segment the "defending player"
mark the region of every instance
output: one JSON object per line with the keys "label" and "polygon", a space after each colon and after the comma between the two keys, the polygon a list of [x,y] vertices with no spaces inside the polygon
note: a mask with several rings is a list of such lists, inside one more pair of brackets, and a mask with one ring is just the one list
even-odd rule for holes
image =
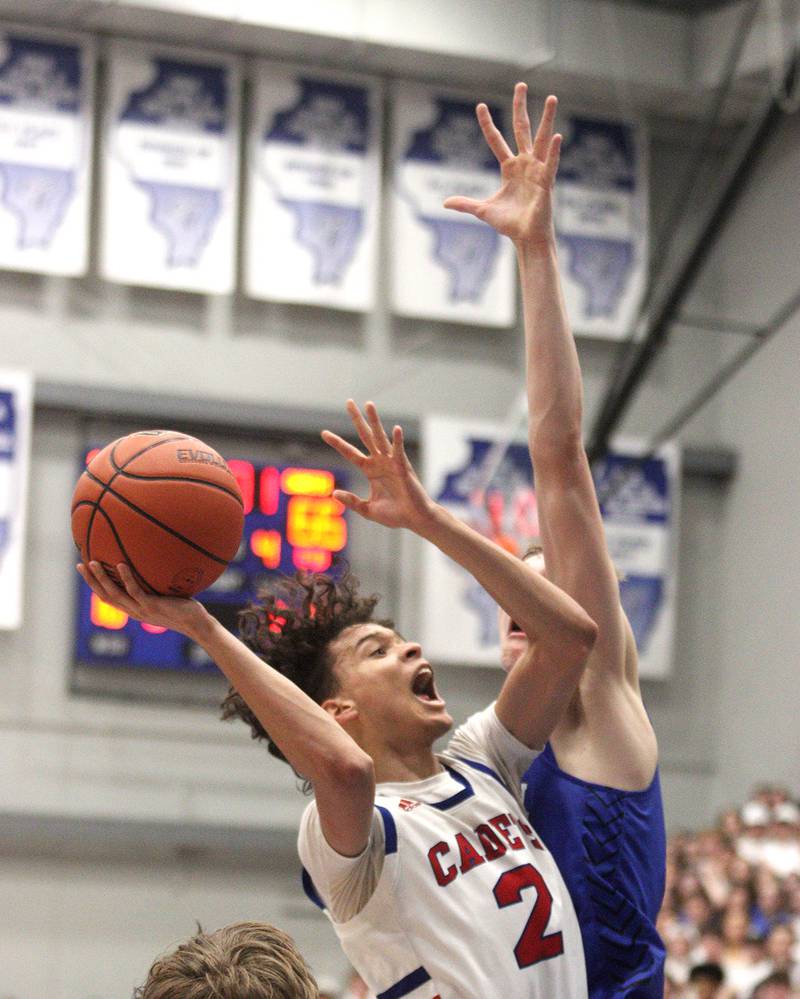
{"label": "defending player", "polygon": [[[664,890],[665,831],[657,767],[657,743],[640,695],[635,640],[620,601],[618,578],[609,555],[589,464],[582,443],[582,384],[578,358],[560,289],[552,211],[552,196],[562,136],[552,134],[557,100],[549,96],[534,140],[527,115],[527,87],[520,82],[514,93],[513,126],[518,153],[514,155],[483,104],[476,109],[480,127],[502,170],[502,186],[484,203],[460,197],[448,199],[445,206],[475,215],[512,239],[517,251],[524,309],[530,452],[534,468],[543,549],[529,564],[577,600],[598,625],[598,637],[574,698],[551,734],[548,745],[527,772],[526,804],[536,828],[550,848],[567,883],[581,924],[591,999],[662,999],[664,947],[654,927]],[[506,669],[527,653],[528,641],[513,615],[501,614],[501,636]]]}
{"label": "defending player", "polygon": [[349,958],[381,999],[489,999],[586,999],[586,982],[580,933],[570,900],[552,858],[523,817],[520,780],[572,696],[594,638],[595,625],[579,605],[542,576],[447,513],[426,495],[406,456],[399,426],[388,439],[373,405],[366,404],[367,420],[352,402],[349,409],[366,454],[329,432],[323,438],[365,474],[371,490],[367,499],[336,493],[349,508],[380,524],[411,529],[464,566],[525,629],[532,644],[506,678],[497,701],[459,727],[444,755],[434,756],[432,743],[453,725],[420,647],[373,618],[375,599],[359,597],[352,577],[336,582],[323,576],[284,582],[244,615],[243,632],[251,651],[214,620],[198,602],[145,595],[124,565],[118,567],[127,591],[118,589],[97,563],[80,571],[98,595],[133,616],[186,633],[208,651],[239,693],[228,698],[228,713],[239,714],[313,786],[314,799],[304,814],[299,842],[301,857],[311,876],[307,890],[320,895]]}

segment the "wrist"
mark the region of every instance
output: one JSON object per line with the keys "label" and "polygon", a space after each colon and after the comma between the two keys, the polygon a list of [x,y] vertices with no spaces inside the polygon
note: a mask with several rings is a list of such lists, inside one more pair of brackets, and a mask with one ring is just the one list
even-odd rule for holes
{"label": "wrist", "polygon": [[551,226],[549,232],[532,237],[517,239],[513,240],[520,264],[550,259],[555,260],[557,256],[557,245],[555,231]]}
{"label": "wrist", "polygon": [[443,530],[447,530],[448,523],[452,518],[452,514],[439,504],[431,500],[428,506],[425,517],[413,528],[414,532],[425,540],[435,544],[440,537]]}
{"label": "wrist", "polygon": [[221,627],[216,619],[207,610],[202,604],[196,601],[191,621],[183,631],[186,637],[205,648],[213,637],[216,628]]}

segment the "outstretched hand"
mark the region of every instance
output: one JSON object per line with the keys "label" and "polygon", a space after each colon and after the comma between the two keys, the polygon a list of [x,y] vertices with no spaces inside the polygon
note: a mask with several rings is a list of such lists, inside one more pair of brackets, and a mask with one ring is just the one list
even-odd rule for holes
{"label": "outstretched hand", "polygon": [[84,580],[101,600],[124,612],[136,620],[182,633],[194,639],[196,628],[210,617],[204,607],[196,600],[185,598],[170,597],[148,594],[137,582],[128,564],[120,563],[116,568],[123,586],[117,584],[99,562],[77,564],[77,570]]}
{"label": "outstretched hand", "polygon": [[335,490],[333,496],[347,507],[367,519],[392,528],[403,527],[418,532],[422,531],[430,520],[434,505],[419,480],[405,452],[402,428],[396,425],[389,440],[373,402],[367,402],[365,406],[366,419],[353,399],[347,401],[347,409],[366,452],[362,452],[338,435],[327,430],[322,431],[322,439],[346,460],[366,476],[369,486],[369,495],[366,499],[346,490]]}
{"label": "outstretched hand", "polygon": [[552,191],[558,167],[562,138],[561,134],[552,134],[558,99],[553,96],[547,97],[535,137],[532,136],[527,109],[527,85],[518,82],[514,90],[513,113],[513,127],[517,150],[516,156],[493,121],[487,104],[477,104],[476,115],[485,139],[500,164],[502,181],[499,191],[484,201],[459,196],[451,197],[444,202],[444,207],[470,214],[489,224],[498,232],[509,237],[516,243],[541,243],[551,241],[554,236],[552,212]]}

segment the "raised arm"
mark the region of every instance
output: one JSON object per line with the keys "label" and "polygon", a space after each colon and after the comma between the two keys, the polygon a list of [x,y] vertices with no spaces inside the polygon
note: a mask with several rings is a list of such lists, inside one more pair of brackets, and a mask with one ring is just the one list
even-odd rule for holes
{"label": "raised arm", "polygon": [[575,689],[595,637],[595,625],[578,603],[548,580],[436,504],[422,487],[406,454],[401,427],[394,427],[390,440],[372,403],[366,403],[366,419],[351,399],[347,407],[366,452],[358,450],[336,434],[324,430],[323,439],[366,476],[371,489],[365,500],[348,491],[336,491],[335,496],[361,516],[389,527],[406,527],[432,544],[471,573],[522,628],[532,641],[534,653],[518,664],[508,678],[498,699],[497,712],[504,724],[526,745],[541,747]]}
{"label": "raised arm", "polygon": [[617,575],[609,554],[595,489],[582,438],[583,399],[581,373],[574,339],[570,330],[560,284],[552,210],[552,192],[560,156],[561,136],[553,133],[557,99],[548,96],[536,134],[533,138],[527,111],[527,87],[520,83],[515,87],[513,117],[517,154],[513,153],[495,126],[485,105],[478,105],[477,114],[484,136],[500,162],[503,180],[500,190],[485,202],[450,198],[446,206],[476,215],[513,240],[517,253],[523,300],[530,451],[533,464],[547,577],[577,600],[597,624],[598,634],[581,689],[589,694],[582,705],[594,714],[583,717],[599,747],[612,761],[605,775],[638,783],[635,773],[620,774],[612,759],[619,749],[641,751],[642,774],[652,769],[655,743],[640,701],[635,643],[621,605]]}
{"label": "raised arm", "polygon": [[312,782],[325,838],[336,851],[344,855],[357,855],[368,841],[372,818],[375,782],[372,761],[336,721],[290,680],[265,663],[225,628],[197,601],[147,595],[137,583],[127,565],[117,566],[125,590],[114,583],[99,563],[93,562],[89,566],[79,565],[78,570],[100,599],[118,608],[135,619],[182,633],[203,647],[239,693],[297,772]]}
{"label": "raised arm", "polygon": [[527,87],[520,82],[514,92],[513,125],[518,154],[514,154],[495,125],[485,104],[478,105],[477,114],[484,136],[500,163],[503,183],[493,198],[480,202],[465,198],[449,198],[444,205],[479,217],[515,242],[522,288],[526,355],[526,381],[529,411],[529,443],[534,469],[547,576],[577,599],[598,624],[599,632],[592,659],[592,668],[623,675],[625,631],[615,570],[609,557],[591,473],[582,440],[582,382],[575,342],[569,327],[559,279],[551,196],[560,154],[561,136],[552,134],[557,102],[552,96],[547,99],[535,140],[532,136],[526,107]]}

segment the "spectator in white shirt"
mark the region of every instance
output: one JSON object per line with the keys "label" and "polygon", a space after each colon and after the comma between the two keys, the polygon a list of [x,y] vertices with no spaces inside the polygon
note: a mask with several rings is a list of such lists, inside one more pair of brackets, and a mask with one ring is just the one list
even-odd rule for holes
{"label": "spectator in white shirt", "polygon": [[776,805],[773,811],[773,821],[761,847],[762,860],[779,877],[784,878],[792,874],[800,874],[800,809],[792,802],[786,801]]}

